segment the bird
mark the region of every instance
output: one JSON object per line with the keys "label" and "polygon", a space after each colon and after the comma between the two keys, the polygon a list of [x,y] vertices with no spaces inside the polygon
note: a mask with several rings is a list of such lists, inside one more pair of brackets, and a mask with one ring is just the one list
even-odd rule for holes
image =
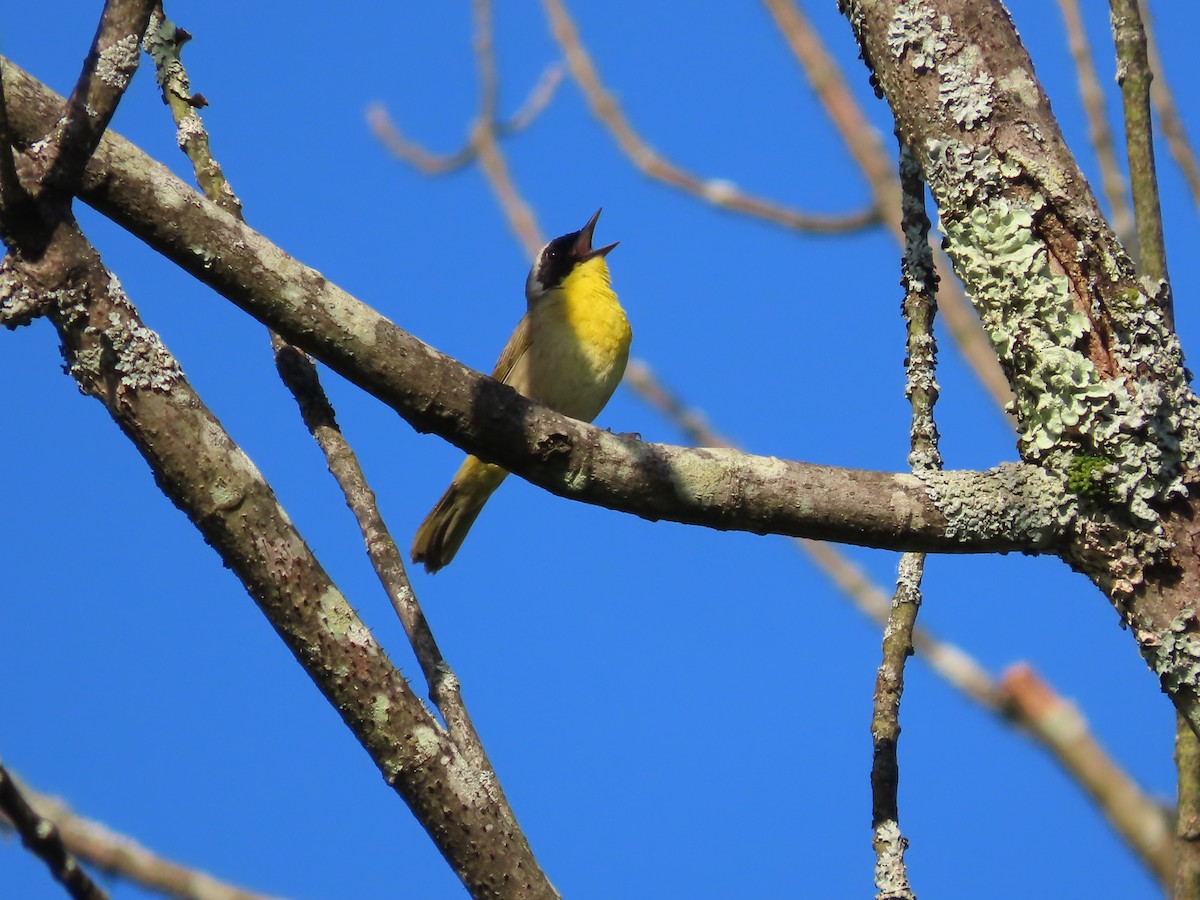
{"label": "bird", "polygon": [[[540,249],[529,271],[525,286],[527,309],[501,353],[492,376],[527,397],[572,418],[590,422],[602,411],[624,375],[632,338],[632,329],[613,289],[606,258],[618,242],[593,249],[593,233],[602,210],[598,210],[582,229],[554,238]],[[430,574],[439,571],[454,558],[483,506],[509,473],[501,467],[468,454],[447,489],[418,528],[411,550],[412,562],[422,564]]]}

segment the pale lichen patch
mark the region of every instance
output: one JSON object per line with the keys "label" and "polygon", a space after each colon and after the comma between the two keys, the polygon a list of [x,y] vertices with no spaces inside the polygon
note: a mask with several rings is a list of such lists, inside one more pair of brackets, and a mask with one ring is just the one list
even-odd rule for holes
{"label": "pale lichen patch", "polygon": [[1145,628],[1139,629],[1136,636],[1143,656],[1160,678],[1164,690],[1175,696],[1183,689],[1195,692],[1200,684],[1200,625],[1197,621],[1195,610],[1183,610],[1164,630],[1157,632]]}
{"label": "pale lichen patch", "polygon": [[108,288],[110,302],[114,308],[109,314],[109,325],[102,332],[115,357],[113,368],[119,377],[122,389],[166,392],[184,376],[175,359],[164,346],[156,332],[130,316],[132,308],[116,276],[111,276]]}
{"label": "pale lichen patch", "polygon": [[138,61],[140,39],[138,35],[129,34],[124,36],[110,45],[101,49],[97,59],[96,74],[101,81],[119,91],[124,91],[137,67]]}
{"label": "pale lichen patch", "polygon": [[914,473],[924,485],[933,504],[946,520],[945,533],[949,538],[961,538],[966,541],[994,540],[1046,549],[1062,538],[1075,518],[1078,508],[1073,497],[1064,490],[1062,482],[1039,467],[1012,463],[1004,463],[986,472],[956,471],[931,471]]}
{"label": "pale lichen patch", "polygon": [[[1142,296],[1129,298],[1113,320],[1131,330],[1115,358],[1121,370],[1115,377],[1102,373],[1085,351],[1091,326],[1088,316],[1076,308],[1070,283],[1036,227],[1046,201],[1036,192],[1023,201],[1004,189],[1005,182],[1021,177],[1023,166],[1009,158],[999,162],[987,147],[969,147],[957,141],[934,141],[927,146],[929,180],[938,199],[946,245],[998,355],[1011,373],[1022,457],[1064,473],[1077,451],[1102,457],[1114,464],[1112,492],[1134,520],[1149,528],[1159,520],[1151,502],[1168,500],[1183,493],[1181,460],[1196,460],[1194,403],[1177,373],[1183,369],[1176,339],[1154,319],[1162,314]],[[1138,369],[1156,369],[1159,377],[1148,379]],[[1170,391],[1161,387],[1176,382]]]}

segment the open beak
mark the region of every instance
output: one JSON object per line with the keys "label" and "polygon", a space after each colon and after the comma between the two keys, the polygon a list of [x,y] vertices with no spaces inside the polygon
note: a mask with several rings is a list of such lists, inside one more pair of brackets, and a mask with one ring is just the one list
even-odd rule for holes
{"label": "open beak", "polygon": [[592,240],[594,230],[603,208],[600,208],[580,231],[573,250],[577,258],[582,261],[596,257],[604,257],[620,243],[616,242],[601,248],[592,249]]}

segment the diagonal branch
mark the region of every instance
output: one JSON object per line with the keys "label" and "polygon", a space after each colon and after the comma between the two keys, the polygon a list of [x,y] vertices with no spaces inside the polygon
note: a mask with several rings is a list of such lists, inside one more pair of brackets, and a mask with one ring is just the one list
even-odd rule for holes
{"label": "diagonal branch", "polygon": [[0,813],[10,821],[26,847],[43,861],[56,881],[60,882],[74,900],[107,900],[108,894],[96,885],[68,849],[59,830],[53,822],[35,810],[4,766],[0,765]]}
{"label": "diagonal branch", "polygon": [[1154,39],[1150,9],[1145,0],[1139,3],[1145,25],[1147,48],[1153,77],[1150,88],[1151,101],[1157,114],[1161,132],[1192,193],[1193,201],[1200,206],[1200,162],[1192,145],[1175,101],[1173,92],[1167,84],[1165,71]]}
{"label": "diagonal branch", "polygon": [[[370,561],[405,630],[426,681],[432,701],[446,723],[449,735],[475,770],[478,777],[490,781],[501,796],[500,783],[463,702],[458,679],[441,652],[410,583],[400,553],[386,525],[356,455],[337,423],[335,412],[321,384],[315,364],[304,353],[272,333],[271,340],[278,373],[299,406],[303,420],[326,457],[328,467],[338,484],[362,532]],[[184,34],[165,18],[158,3],[147,38],[147,51],[154,57],[164,95],[177,124],[180,145],[192,162],[194,171],[208,198],[242,220],[242,205],[211,152],[208,134],[202,121],[179,53]]]}
{"label": "diagonal branch", "polygon": [[[903,248],[905,236],[900,228],[900,187],[889,155],[865,111],[848,88],[846,77],[795,0],[763,0],[765,5],[849,151],[866,178],[880,220]],[[934,253],[940,281],[940,308],[943,320],[960,351],[996,404],[1003,409],[1012,399],[1011,390],[977,317],[960,288],[944,253],[939,249]]]}
{"label": "diagonal branch", "polygon": [[[60,801],[32,791],[27,784],[21,783],[20,788],[37,814],[54,822],[64,844],[70,852],[103,872],[137,884],[149,890],[180,900],[276,900],[269,896],[243,889],[217,879],[205,872],[173,862],[153,853],[126,836],[114,832],[102,823],[79,816]],[[0,819],[0,832],[9,824]]]}
{"label": "diagonal branch", "polygon": [[300,664],[410,809],[470,891],[486,895],[523,886],[510,896],[555,897],[511,811],[488,781],[480,777],[420,702],[299,535],[262,476],[191,388],[177,363],[139,315],[73,221],[62,221],[42,258],[7,257],[3,277],[28,281],[38,291],[67,299],[48,313],[61,338],[69,370],[83,392],[98,399],[147,461],[161,490],[184,512],[239,579]]}
{"label": "diagonal branch", "polygon": [[840,215],[823,215],[799,212],[766,199],[743,192],[725,179],[701,179],[685,171],[653,150],[637,132],[622,111],[615,97],[605,89],[598,72],[562,0],[542,0],[554,36],[562,49],[573,77],[585,95],[594,115],[602,122],[635,166],[647,176],[724,209],[748,215],[803,232],[830,234],[857,231],[879,222],[879,210],[873,207],[862,211]]}
{"label": "diagonal branch", "polygon": [[141,39],[145,32],[154,0],[108,0],[81,74],[66,105],[66,112],[50,149],[46,176],[43,182],[44,190],[61,195],[73,193],[87,163],[105,131],[138,65]]}

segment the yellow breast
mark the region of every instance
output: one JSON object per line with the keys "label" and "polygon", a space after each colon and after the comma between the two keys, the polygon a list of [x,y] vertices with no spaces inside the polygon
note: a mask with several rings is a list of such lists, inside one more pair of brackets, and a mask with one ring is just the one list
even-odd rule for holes
{"label": "yellow breast", "polygon": [[511,383],[524,393],[567,415],[587,421],[594,419],[605,405],[623,376],[628,358],[632,332],[624,312],[611,288],[608,269],[602,257],[594,257],[576,267],[558,287],[537,300],[529,311],[531,334],[528,348]]}

